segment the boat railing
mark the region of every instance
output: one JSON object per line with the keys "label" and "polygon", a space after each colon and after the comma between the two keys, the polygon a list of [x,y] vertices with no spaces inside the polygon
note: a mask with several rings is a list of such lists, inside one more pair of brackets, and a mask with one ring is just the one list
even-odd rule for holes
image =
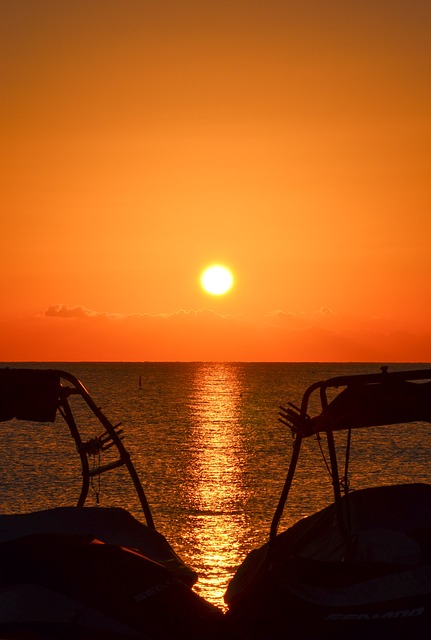
{"label": "boat railing", "polygon": [[[82,472],[82,486],[76,506],[81,508],[86,502],[92,478],[122,466],[126,467],[135,489],[148,526],[154,528],[154,520],[143,487],[129,453],[123,443],[124,435],[120,424],[114,425],[97,405],[80,380],[70,372],[54,369],[38,369],[2,368],[0,372],[0,421],[15,419],[37,422],[54,422],[57,414],[61,415],[68,426],[81,462]],[[84,441],[74,412],[69,401],[72,396],[78,396],[84,401],[103,429],[102,433]],[[101,454],[114,446],[118,459],[90,468],[89,459],[97,456],[101,461]]]}
{"label": "boat railing", "polygon": [[[326,436],[330,462],[328,469],[331,474],[338,524],[348,549],[351,541],[348,524],[349,519],[342,504],[342,491],[346,496],[349,490],[348,477],[348,467],[350,451],[351,429],[417,422],[431,422],[431,369],[422,369],[388,372],[388,367],[381,367],[381,373],[340,376],[314,383],[305,391],[300,408],[289,402],[287,407],[280,406],[279,421],[290,429],[294,437],[294,445],[284,485],[270,527],[270,543],[274,541],[290,490],[295,473],[303,438],[315,436],[320,440],[320,434]],[[347,431],[347,438],[344,474],[340,476],[334,438],[334,431]],[[312,417],[310,413],[311,399],[317,393],[320,412]],[[329,397],[335,391],[335,397]]]}

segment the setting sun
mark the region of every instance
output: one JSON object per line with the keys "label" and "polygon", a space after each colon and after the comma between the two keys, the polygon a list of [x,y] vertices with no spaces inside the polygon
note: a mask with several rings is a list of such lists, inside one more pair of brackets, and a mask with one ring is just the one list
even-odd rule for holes
{"label": "setting sun", "polygon": [[419,0],[404,2],[279,2],[165,0],[161,2],[42,2],[1,0],[0,36],[7,73],[2,75],[3,113],[1,182],[0,287],[3,294],[0,312],[0,357],[3,362],[126,361],[240,361],[427,362],[431,361],[430,290],[431,285],[429,149],[431,145],[430,3]]}
{"label": "setting sun", "polygon": [[227,293],[231,288],[233,284],[233,277],[231,272],[227,267],[220,265],[211,265],[202,273],[201,280],[202,286],[206,292],[215,295],[221,295]]}

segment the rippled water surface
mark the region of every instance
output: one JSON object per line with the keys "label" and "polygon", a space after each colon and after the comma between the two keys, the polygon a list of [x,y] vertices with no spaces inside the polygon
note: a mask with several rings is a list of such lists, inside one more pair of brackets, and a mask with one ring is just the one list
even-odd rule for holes
{"label": "rippled water surface", "polygon": [[[229,580],[248,552],[267,541],[271,520],[283,484],[292,447],[292,435],[278,420],[278,406],[289,401],[300,404],[303,391],[313,382],[338,374],[379,372],[379,365],[327,364],[179,363],[57,364],[5,365],[64,369],[79,377],[97,403],[114,424],[122,421],[129,450],[145,489],[157,527],[178,553],[199,575],[196,591],[219,607],[224,608],[223,595]],[[54,424],[2,423],[2,454],[0,511],[9,513],[74,503],[80,491],[80,464],[67,428],[59,415]],[[427,468],[431,455],[428,427],[417,424],[398,428],[354,432],[350,479],[352,487],[369,486],[379,482],[429,480]],[[303,449],[297,475],[281,528],[329,503],[331,497],[331,484],[316,441],[311,439]],[[99,495],[101,504],[127,507],[138,519],[142,516],[125,472],[121,469],[101,477],[92,489],[92,499]],[[77,408],[90,437],[99,434],[100,428]],[[390,370],[423,367],[427,365],[391,365]]]}

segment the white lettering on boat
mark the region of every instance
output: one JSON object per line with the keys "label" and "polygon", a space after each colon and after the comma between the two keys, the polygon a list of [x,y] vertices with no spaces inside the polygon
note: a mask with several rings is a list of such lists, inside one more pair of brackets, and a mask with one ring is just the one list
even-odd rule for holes
{"label": "white lettering on boat", "polygon": [[425,609],[424,607],[413,609],[409,609],[394,611],[389,611],[382,613],[360,613],[338,614],[340,613],[331,614],[325,618],[325,620],[332,621],[354,621],[365,620],[369,621],[376,620],[381,620],[397,618],[414,617],[420,616],[424,613]]}
{"label": "white lettering on boat", "polygon": [[135,595],[133,599],[137,602],[141,602],[146,599],[151,597],[167,589],[173,585],[177,583],[181,583],[181,581],[177,579],[173,579],[159,584],[155,585],[144,591]]}

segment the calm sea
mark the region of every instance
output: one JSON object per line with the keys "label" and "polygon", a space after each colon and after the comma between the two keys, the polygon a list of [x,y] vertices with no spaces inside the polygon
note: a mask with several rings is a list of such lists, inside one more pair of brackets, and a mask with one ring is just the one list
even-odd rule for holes
{"label": "calm sea", "polygon": [[[292,435],[278,420],[278,406],[289,401],[299,405],[303,391],[313,382],[333,376],[355,373],[379,372],[378,364],[190,363],[49,363],[45,364],[3,363],[8,366],[64,369],[79,377],[97,403],[114,424],[122,422],[128,447],[147,494],[156,525],[177,552],[200,575],[195,591],[223,609],[223,595],[229,580],[248,552],[267,540],[272,516],[283,484],[292,447]],[[71,439],[59,415],[54,424],[2,423],[2,450],[0,511],[9,513],[74,503],[80,490],[80,464]],[[379,477],[383,482],[420,480],[431,481],[426,473],[431,457],[430,443],[425,425],[415,424],[398,429],[390,428],[382,435],[369,430],[365,433],[355,432],[352,445],[350,482],[352,488],[373,485]],[[282,523],[283,527],[327,504],[331,498],[331,484],[316,441],[309,440],[300,459],[300,467]],[[126,506],[138,519],[142,516],[124,469],[100,476],[100,484],[94,485],[90,502],[99,494],[101,505]],[[89,437],[100,434],[100,428],[83,416]],[[392,364],[390,370],[420,368],[431,366]]]}

